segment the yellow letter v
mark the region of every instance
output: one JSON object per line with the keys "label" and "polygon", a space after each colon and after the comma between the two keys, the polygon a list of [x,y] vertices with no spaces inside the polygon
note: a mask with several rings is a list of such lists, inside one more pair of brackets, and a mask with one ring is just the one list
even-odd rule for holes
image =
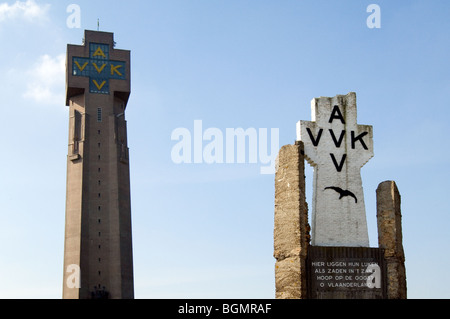
{"label": "yellow letter v", "polygon": [[97,81],[96,80],[92,80],[95,85],[99,91],[100,90],[101,90],[106,83],[106,81],[104,81],[99,85]]}
{"label": "yellow letter v", "polygon": [[105,63],[99,68],[96,63],[93,62],[93,64],[98,73],[101,73],[105,67],[106,65],[106,63]]}
{"label": "yellow letter v", "polygon": [[80,65],[78,61],[74,61],[74,62],[82,73],[83,69],[84,71],[84,69],[88,64],[88,62],[85,62],[82,67],[81,65]]}

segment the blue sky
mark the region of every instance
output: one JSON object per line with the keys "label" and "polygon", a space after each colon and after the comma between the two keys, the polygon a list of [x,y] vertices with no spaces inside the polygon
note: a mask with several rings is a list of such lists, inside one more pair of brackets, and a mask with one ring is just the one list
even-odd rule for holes
{"label": "blue sky", "polygon": [[[257,1],[253,0],[205,1],[49,1],[0,1],[0,92],[1,98],[0,233],[0,298],[61,298],[62,290],[68,111],[64,99],[64,62],[67,43],[80,44],[85,29],[95,30],[100,18],[100,30],[114,32],[118,48],[132,50],[132,91],[127,110],[131,173],[135,290],[136,298],[273,298],[275,294],[273,246],[274,175],[260,175],[260,164],[175,164],[171,158],[171,151],[176,142],[171,140],[171,132],[179,127],[193,131],[194,120],[201,120],[204,128],[268,128],[279,128],[279,146],[295,143],[296,121],[311,119],[310,102],[312,98],[357,92],[358,123],[373,125],[375,156],[362,170],[371,247],[377,246],[375,189],[384,180],[395,180],[402,195],[403,237],[406,260],[408,294],[410,298],[449,298],[448,251],[450,223],[448,198],[450,154],[449,150],[450,52],[450,4],[446,1]],[[381,7],[381,29],[371,29],[366,26],[367,6],[373,2]],[[71,3],[81,7],[81,28],[69,28],[66,21],[70,14],[66,10]],[[312,190],[312,170],[307,167],[308,199]]]}

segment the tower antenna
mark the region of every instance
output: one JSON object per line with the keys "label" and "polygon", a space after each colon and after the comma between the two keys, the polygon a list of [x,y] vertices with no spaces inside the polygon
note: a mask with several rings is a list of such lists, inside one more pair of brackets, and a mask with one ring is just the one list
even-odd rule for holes
{"label": "tower antenna", "polygon": [[100,25],[99,19],[98,17],[97,24],[97,31],[99,31]]}

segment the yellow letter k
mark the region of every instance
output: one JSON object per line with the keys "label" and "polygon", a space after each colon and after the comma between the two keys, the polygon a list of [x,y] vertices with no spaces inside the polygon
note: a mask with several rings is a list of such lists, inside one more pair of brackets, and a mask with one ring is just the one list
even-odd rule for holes
{"label": "yellow letter k", "polygon": [[115,75],[113,74],[116,73],[120,76],[122,76],[122,74],[117,70],[121,67],[123,66],[121,65],[119,65],[115,66],[111,64],[111,75]]}

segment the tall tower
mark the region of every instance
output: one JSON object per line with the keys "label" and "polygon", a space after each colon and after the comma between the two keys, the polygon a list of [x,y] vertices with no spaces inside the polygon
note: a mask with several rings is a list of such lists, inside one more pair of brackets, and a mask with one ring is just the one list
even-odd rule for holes
{"label": "tall tower", "polygon": [[130,51],[115,49],[113,33],[90,31],[86,30],[83,45],[68,45],[66,68],[66,104],[70,109],[68,150],[64,266],[63,299],[112,298],[134,298],[131,221],[129,159],[125,110],[130,93]]}

